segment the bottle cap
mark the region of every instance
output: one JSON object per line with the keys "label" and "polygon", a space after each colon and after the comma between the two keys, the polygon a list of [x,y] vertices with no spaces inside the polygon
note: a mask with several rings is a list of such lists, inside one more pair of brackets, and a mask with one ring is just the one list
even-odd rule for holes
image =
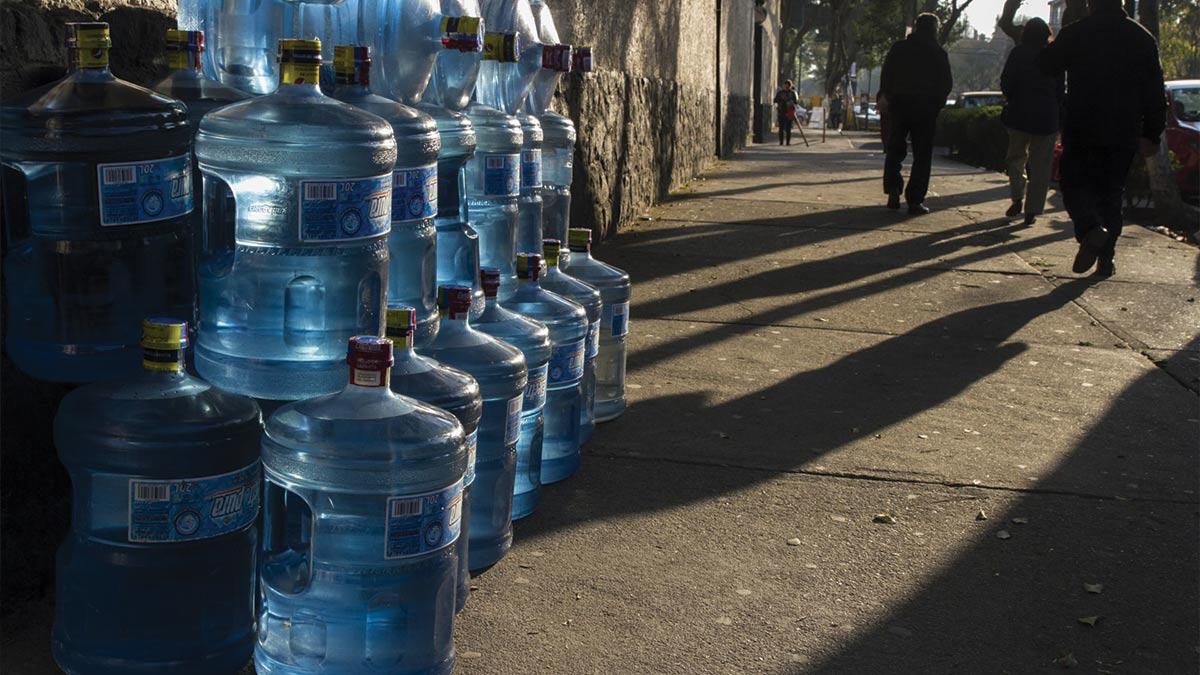
{"label": "bottle cap", "polygon": [[394,363],[393,352],[393,344],[390,339],[371,335],[354,336],[349,339],[347,362],[352,370],[382,371],[391,367]]}
{"label": "bottle cap", "polygon": [[443,318],[456,319],[465,319],[470,309],[472,289],[466,286],[452,285],[439,286],[438,293],[438,300],[439,312]]}
{"label": "bottle cap", "polygon": [[416,312],[414,308],[409,306],[402,306],[400,307],[391,307],[387,308],[386,330],[388,337],[408,337],[414,335],[416,328]]}
{"label": "bottle cap", "polygon": [[203,31],[188,31],[170,29],[166,30],[166,49],[168,53],[169,66],[174,69],[200,68],[201,63],[201,55],[205,48],[205,37]]}
{"label": "bottle cap", "polygon": [[457,17],[446,16],[441,19],[440,29],[442,34],[441,43],[447,49],[451,49],[466,53],[483,51],[484,40],[483,23],[480,17],[464,16]]}
{"label": "bottle cap", "polygon": [[84,50],[109,49],[112,45],[109,24],[102,22],[75,22],[66,24],[66,35],[65,39],[67,48]]}
{"label": "bottle cap", "polygon": [[518,279],[537,280],[541,274],[542,255],[534,253],[518,253],[516,261]]}
{"label": "bottle cap", "polygon": [[284,84],[319,84],[319,72],[322,61],[321,44],[320,39],[279,39],[278,44],[278,60],[281,65],[280,72],[280,81]]}
{"label": "bottle cap", "polygon": [[502,33],[487,32],[484,34],[483,53],[483,60],[492,60],[504,63],[516,63],[521,50],[520,38],[518,34],[512,33]]}
{"label": "bottle cap", "polygon": [[485,268],[480,270],[481,285],[486,298],[496,298],[500,285],[500,274],[499,270],[492,268]]}
{"label": "bottle cap", "polygon": [[561,248],[561,243],[558,239],[548,238],[543,240],[543,253],[547,267],[555,267],[558,265]]}
{"label": "bottle cap", "polygon": [[570,72],[572,65],[572,49],[571,45],[561,44],[555,44],[551,45],[543,45],[542,52],[542,68],[559,72]]}
{"label": "bottle cap", "polygon": [[576,72],[584,73],[593,71],[593,59],[591,47],[583,46],[575,46],[572,52],[572,70]]}
{"label": "bottle cap", "polygon": [[569,250],[574,251],[586,251],[590,249],[591,237],[591,230],[584,228],[570,228],[568,235]]}
{"label": "bottle cap", "polygon": [[144,320],[142,324],[141,344],[143,351],[143,367],[149,370],[169,372],[182,372],[183,368],[182,352],[186,348],[188,339],[187,322],[170,318],[152,317]]}
{"label": "bottle cap", "polygon": [[334,69],[337,84],[356,85],[369,85],[369,74],[372,61],[369,47],[360,45],[336,45],[334,49]]}

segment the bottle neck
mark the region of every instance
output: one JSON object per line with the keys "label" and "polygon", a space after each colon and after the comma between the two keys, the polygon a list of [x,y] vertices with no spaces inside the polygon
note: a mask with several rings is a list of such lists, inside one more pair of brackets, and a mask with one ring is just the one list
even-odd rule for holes
{"label": "bottle neck", "polygon": [[574,258],[591,258],[590,247],[572,247],[569,252],[570,253],[569,257]]}
{"label": "bottle neck", "polygon": [[174,71],[197,72],[201,69],[201,53],[197,51],[174,49],[168,51],[168,67]]}
{"label": "bottle neck", "polygon": [[184,374],[184,351],[180,349],[172,349],[166,350],[143,347],[143,359],[142,364],[145,371],[152,373],[176,376]]}
{"label": "bottle neck", "polygon": [[390,385],[391,368],[386,368],[382,370],[356,368],[351,366],[349,376],[349,384],[351,388],[369,390],[382,388],[387,389]]}
{"label": "bottle neck", "polygon": [[292,93],[319,93],[320,75],[320,63],[318,59],[316,62],[306,62],[284,61],[280,63],[280,85],[278,91]]}
{"label": "bottle neck", "polygon": [[347,97],[361,97],[369,95],[371,92],[369,85],[356,82],[352,84],[337,84],[337,94]]}
{"label": "bottle neck", "polygon": [[76,48],[68,50],[68,66],[70,72],[82,71],[107,73],[109,69],[109,49],[105,48],[82,49]]}

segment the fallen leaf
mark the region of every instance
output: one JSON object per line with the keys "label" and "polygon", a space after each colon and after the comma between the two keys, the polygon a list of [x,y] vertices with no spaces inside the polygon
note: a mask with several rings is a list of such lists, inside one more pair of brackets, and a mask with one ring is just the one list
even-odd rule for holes
{"label": "fallen leaf", "polygon": [[1098,616],[1089,616],[1085,617],[1081,617],[1077,619],[1079,623],[1090,626],[1095,626],[1100,617]]}
{"label": "fallen leaf", "polygon": [[877,523],[888,524],[894,524],[897,522],[895,516],[888,513],[878,513],[873,518],[873,522]]}
{"label": "fallen leaf", "polygon": [[1006,530],[1000,530],[996,533],[996,537],[1002,540],[1006,540],[1011,538],[1011,534]]}
{"label": "fallen leaf", "polygon": [[917,437],[921,439],[928,439],[929,437],[928,435],[924,434],[918,434]]}
{"label": "fallen leaf", "polygon": [[1103,584],[1099,583],[1084,583],[1084,588],[1086,592],[1094,594],[1098,594],[1102,593],[1104,588]]}
{"label": "fallen leaf", "polygon": [[976,515],[975,518],[976,521],[987,521],[988,517],[984,510],[980,509]]}
{"label": "fallen leaf", "polygon": [[786,543],[789,546],[800,546],[802,542],[799,538],[789,538]]}
{"label": "fallen leaf", "polygon": [[1071,652],[1065,652],[1057,658],[1053,660],[1053,663],[1064,668],[1071,668],[1078,665],[1078,662]]}

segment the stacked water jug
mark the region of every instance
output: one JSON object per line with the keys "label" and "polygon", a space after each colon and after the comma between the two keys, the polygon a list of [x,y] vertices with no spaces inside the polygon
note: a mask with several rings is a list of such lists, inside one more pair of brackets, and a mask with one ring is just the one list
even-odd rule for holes
{"label": "stacked water jug", "polygon": [[68,76],[0,105],[6,239],[7,351],[17,367],[37,379],[85,384],[65,397],[53,433],[74,488],[73,528],[59,551],[53,648],[57,662],[68,673],[235,672],[252,658],[259,673],[449,673],[454,669],[453,620],[468,597],[469,575],[497,564],[513,543],[512,521],[535,512],[541,486],[572,476],[595,422],[622,413],[630,278],[590,255],[590,230],[568,227],[575,125],[548,109],[562,72],[591,70],[591,50],[560,44],[548,7],[540,0],[255,0],[184,0],[166,45],[172,73],[150,90],[116,79],[108,69],[109,29],[102,23],[67,24]]}

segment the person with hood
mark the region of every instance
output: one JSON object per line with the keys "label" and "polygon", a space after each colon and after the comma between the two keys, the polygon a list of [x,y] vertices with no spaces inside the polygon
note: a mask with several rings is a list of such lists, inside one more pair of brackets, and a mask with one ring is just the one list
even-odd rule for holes
{"label": "person with hood", "polygon": [[[882,66],[879,105],[881,113],[887,113],[888,127],[884,173],[884,190],[888,197],[887,208],[899,210],[901,193],[905,197],[910,215],[923,215],[930,211],[923,203],[928,190],[932,160],[933,140],[937,115],[944,106],[953,85],[948,55],[937,42],[940,22],[936,14],[924,13],[916,18],[910,36],[892,45]],[[914,157],[906,189],[901,171],[910,135]]]}
{"label": "person with hood", "polygon": [[1052,35],[1050,27],[1041,18],[1031,18],[1023,25],[1021,43],[1010,52],[1001,76],[1001,86],[1006,102],[1001,119],[1008,131],[1009,141],[1006,162],[1012,203],[1005,216],[1013,218],[1024,212],[1024,225],[1032,225],[1043,212],[1049,184],[1051,166],[1059,123],[1061,101],[1063,94],[1063,78],[1046,74],[1035,63],[1037,55],[1048,45]]}
{"label": "person with hood", "polygon": [[1105,278],[1115,273],[1115,247],[1122,230],[1122,200],[1127,174],[1137,152],[1152,157],[1157,151],[1166,122],[1166,100],[1164,82],[1157,44],[1149,32],[1126,15],[1120,0],[1088,0],[1090,15],[1063,28],[1056,39],[1035,58],[1042,70],[1053,76],[1067,75],[1066,109],[1062,133],[1063,153],[1060,160],[1060,185],[1065,207],[1073,222],[1079,247],[1072,270],[1079,275],[1097,265],[1096,274]]}

